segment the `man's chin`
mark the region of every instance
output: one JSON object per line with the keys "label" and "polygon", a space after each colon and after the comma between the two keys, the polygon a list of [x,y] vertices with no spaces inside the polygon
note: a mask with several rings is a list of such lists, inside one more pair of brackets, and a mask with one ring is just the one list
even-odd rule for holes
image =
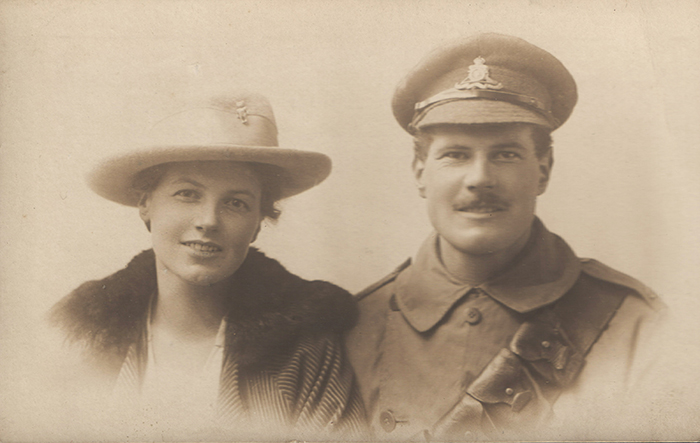
{"label": "man's chin", "polygon": [[503,251],[510,246],[509,242],[505,241],[508,237],[504,233],[489,229],[479,229],[480,232],[470,232],[467,234],[442,236],[456,250],[464,254],[472,256],[486,256]]}

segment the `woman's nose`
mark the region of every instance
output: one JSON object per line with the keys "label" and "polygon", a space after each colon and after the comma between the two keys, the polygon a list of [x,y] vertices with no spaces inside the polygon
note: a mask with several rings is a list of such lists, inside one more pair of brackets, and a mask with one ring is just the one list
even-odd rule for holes
{"label": "woman's nose", "polygon": [[469,165],[464,175],[464,184],[469,190],[488,189],[494,188],[496,184],[496,178],[493,164],[486,159],[477,158]]}
{"label": "woman's nose", "polygon": [[197,229],[203,231],[217,230],[219,223],[219,215],[220,211],[218,205],[211,203],[206,203],[206,202],[199,206],[199,211],[196,218],[195,223]]}

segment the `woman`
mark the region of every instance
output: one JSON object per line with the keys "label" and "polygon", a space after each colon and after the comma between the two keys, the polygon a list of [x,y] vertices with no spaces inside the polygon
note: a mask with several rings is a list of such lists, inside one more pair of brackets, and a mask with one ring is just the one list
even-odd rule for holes
{"label": "woman", "polygon": [[222,427],[234,431],[237,438],[359,436],[363,414],[354,386],[353,375],[343,355],[338,336],[353,323],[357,312],[349,293],[327,282],[304,280],[286,271],[280,264],[251,247],[265,218],[277,219],[276,201],[303,191],[323,181],[331,171],[330,158],[318,153],[278,148],[275,119],[267,99],[255,94],[239,94],[167,117],[152,129],[146,147],[101,163],[88,178],[92,189],[105,198],[137,208],[152,237],[153,248],[136,256],[126,268],[102,280],[85,283],[53,307],[52,319],[63,327],[70,339],[85,346],[91,364],[113,384],[116,398],[136,404],[145,424],[159,423],[174,431]]}

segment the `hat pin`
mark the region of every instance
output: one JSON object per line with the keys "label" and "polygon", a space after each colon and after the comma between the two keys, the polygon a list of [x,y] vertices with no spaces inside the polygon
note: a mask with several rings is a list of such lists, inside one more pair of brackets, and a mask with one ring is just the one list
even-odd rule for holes
{"label": "hat pin", "polygon": [[247,124],[248,122],[247,118],[248,116],[248,111],[246,106],[245,105],[245,101],[238,101],[236,102],[237,110],[236,108],[237,117],[243,124]]}

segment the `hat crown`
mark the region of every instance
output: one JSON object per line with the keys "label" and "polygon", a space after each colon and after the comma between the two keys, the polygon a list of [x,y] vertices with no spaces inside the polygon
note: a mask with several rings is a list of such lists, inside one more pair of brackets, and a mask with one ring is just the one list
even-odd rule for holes
{"label": "hat crown", "polygon": [[571,75],[561,62],[548,52],[519,38],[495,33],[485,33],[458,40],[433,51],[412,70],[397,87],[392,104],[395,117],[404,129],[410,131],[423,125],[447,123],[465,124],[522,122],[537,124],[555,129],[569,117],[577,100],[576,84]]}
{"label": "hat crown", "polygon": [[240,95],[214,99],[204,106],[187,109],[171,115],[156,123],[147,134],[145,144],[152,146],[263,146],[274,147],[278,146],[277,129],[274,114],[268,101],[262,96],[255,94]]}
{"label": "hat crown", "polygon": [[240,93],[217,97],[204,103],[199,102],[184,110],[170,115],[156,123],[146,135],[139,146],[102,160],[87,176],[89,186],[99,195],[119,203],[131,206],[137,206],[142,190],[133,188],[134,180],[141,171],[157,165],[176,162],[225,161],[260,163],[272,166],[280,186],[279,198],[285,198],[302,192],[320,183],[330,174],[332,165],[329,157],[317,152],[279,147],[275,119],[271,106],[263,95],[249,93]]}

